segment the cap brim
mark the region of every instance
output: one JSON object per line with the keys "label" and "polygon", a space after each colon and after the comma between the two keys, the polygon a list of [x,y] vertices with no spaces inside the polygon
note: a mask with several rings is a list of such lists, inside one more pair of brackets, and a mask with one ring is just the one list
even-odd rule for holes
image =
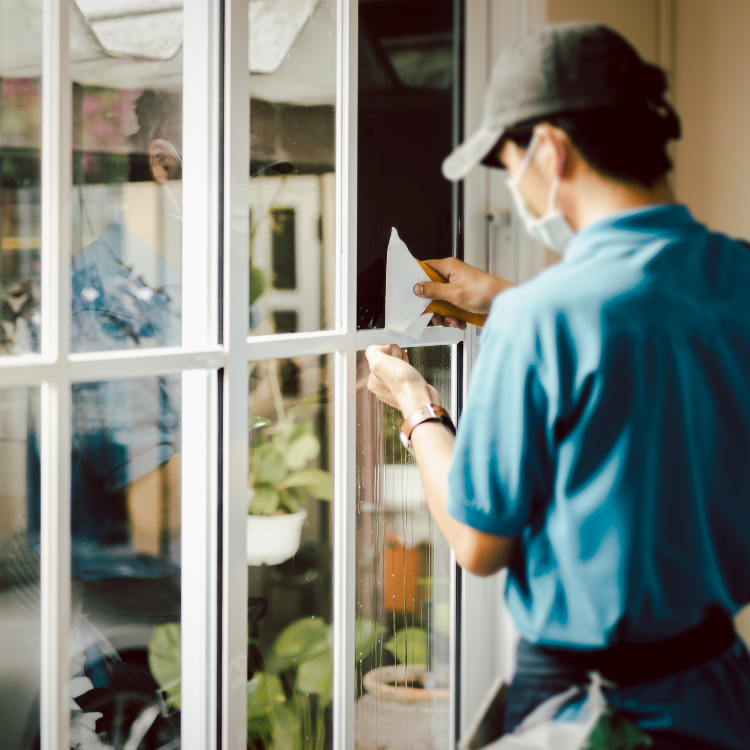
{"label": "cap brim", "polygon": [[443,174],[448,180],[455,181],[462,179],[487,156],[502,135],[503,129],[492,129],[480,128],[466,141],[455,149],[452,154],[445,159],[442,165]]}

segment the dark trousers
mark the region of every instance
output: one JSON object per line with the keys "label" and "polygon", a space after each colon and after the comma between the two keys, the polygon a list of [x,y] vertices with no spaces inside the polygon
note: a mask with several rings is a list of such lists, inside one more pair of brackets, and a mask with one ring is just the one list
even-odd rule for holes
{"label": "dark trousers", "polygon": [[745,646],[737,638],[726,615],[723,621],[713,618],[694,629],[673,639],[643,646],[625,646],[587,654],[540,647],[521,640],[517,653],[517,671],[507,693],[504,733],[510,733],[541,703],[575,685],[585,687],[588,683],[588,673],[595,670],[618,687],[604,690],[608,703],[652,738],[658,750],[706,750],[713,748],[724,750],[747,750],[750,746],[750,656]]}

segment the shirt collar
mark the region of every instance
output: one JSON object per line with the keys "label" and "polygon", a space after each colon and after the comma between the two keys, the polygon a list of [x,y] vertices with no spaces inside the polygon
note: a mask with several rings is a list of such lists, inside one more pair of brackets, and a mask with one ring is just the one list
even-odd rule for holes
{"label": "shirt collar", "polygon": [[610,236],[620,233],[634,233],[652,235],[659,235],[695,225],[695,221],[687,207],[681,204],[671,203],[628,209],[611,214],[588,225],[576,234],[563,252],[563,261],[573,260],[586,253],[595,241],[601,240],[605,234]]}

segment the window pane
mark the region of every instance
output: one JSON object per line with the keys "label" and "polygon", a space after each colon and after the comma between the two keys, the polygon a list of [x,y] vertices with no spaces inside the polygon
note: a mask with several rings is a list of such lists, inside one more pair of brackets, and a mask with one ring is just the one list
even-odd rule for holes
{"label": "window pane", "polygon": [[[181,345],[182,112],[182,13],[180,1],[156,4],[139,0],[124,5],[96,0],[77,0],[79,12],[71,12],[71,37],[73,82],[72,320],[71,343],[72,351],[92,351]],[[93,45],[86,57],[82,48]]]}
{"label": "window pane", "polygon": [[26,738],[38,737],[39,717],[40,647],[39,538],[39,510],[26,502],[40,482],[39,467],[32,462],[27,464],[28,425],[39,400],[39,387],[0,389],[0,566],[0,721],[3,748],[14,750],[34,746],[23,744]]}
{"label": "window pane", "polygon": [[358,328],[382,328],[384,324],[385,257],[392,226],[396,229],[414,256],[421,260],[451,256],[452,252],[452,186],[441,174],[441,162],[452,149],[452,108],[454,23],[453,16],[454,0],[359,0],[359,91],[357,241],[358,285],[357,292]]}
{"label": "window pane", "polygon": [[247,551],[249,570],[248,613],[248,710],[247,739],[249,748],[332,748],[332,691],[333,669],[332,612],[332,406],[332,358],[308,356],[285,360],[251,363],[249,377],[251,422],[250,445],[249,511],[247,522]]}
{"label": "window pane", "polygon": [[[450,550],[428,513],[417,466],[399,441],[401,417],[394,408],[381,404],[364,388],[357,393],[357,552],[356,615],[357,629],[355,747],[359,750],[422,748],[436,750],[448,748],[450,604]],[[409,350],[410,361],[438,390],[444,403],[450,403],[450,347],[426,347]],[[368,369],[362,352],[358,359],[358,382],[364,382]]]}
{"label": "window pane", "polygon": [[180,732],[180,521],[181,380],[178,375],[78,384],[72,387],[71,513],[72,555],[71,692],[79,711],[71,711],[71,734],[83,747],[94,746],[94,730],[105,747],[122,747],[140,731],[143,739],[131,747],[178,747]]}
{"label": "window pane", "polygon": [[40,332],[38,308],[40,297],[40,247],[41,225],[40,200],[41,84],[41,0],[0,0],[0,296],[0,355],[27,353],[38,348]]}
{"label": "window pane", "polygon": [[265,2],[250,0],[250,78],[251,100],[250,226],[251,290],[250,335],[291,332],[277,316],[277,311],[294,312],[298,318],[295,330],[306,332],[334,328],[335,262],[335,135],[336,55],[336,3],[329,0]]}

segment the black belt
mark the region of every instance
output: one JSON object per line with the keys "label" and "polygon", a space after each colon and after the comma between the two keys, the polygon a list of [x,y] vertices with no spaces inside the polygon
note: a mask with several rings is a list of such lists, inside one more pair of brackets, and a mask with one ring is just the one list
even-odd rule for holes
{"label": "black belt", "polygon": [[624,643],[593,651],[579,651],[541,646],[522,641],[518,650],[518,673],[530,676],[538,672],[570,676],[573,683],[593,671],[599,672],[603,678],[619,686],[626,686],[664,677],[691,668],[717,655],[733,644],[737,637],[732,620],[725,612],[714,612],[699,625],[674,637],[656,642],[640,644]]}

